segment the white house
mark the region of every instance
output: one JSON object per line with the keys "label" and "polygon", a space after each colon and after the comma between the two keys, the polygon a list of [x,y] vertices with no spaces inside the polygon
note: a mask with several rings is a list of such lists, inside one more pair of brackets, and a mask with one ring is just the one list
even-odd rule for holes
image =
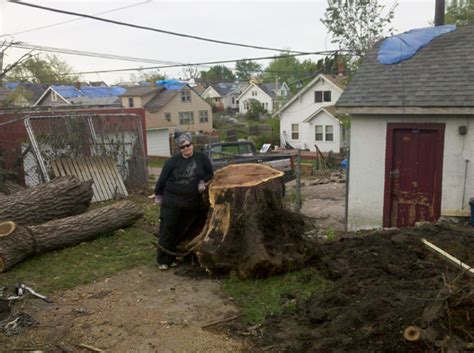
{"label": "white house", "polygon": [[316,145],[321,152],[327,152],[331,151],[336,153],[340,152],[343,136],[343,130],[341,122],[336,117],[334,106],[335,103],[343,91],[344,76],[335,76],[324,74],[319,74],[303,88],[277,112],[273,116],[280,116],[280,138],[282,146],[291,146],[295,148],[308,149],[311,151],[316,151]]}
{"label": "white house", "polygon": [[229,109],[237,110],[239,107],[238,103],[238,99],[243,89],[249,84],[235,83],[216,83],[218,84],[213,84],[207,87],[201,95],[205,99],[213,105],[218,111],[222,111],[231,108]]}
{"label": "white house", "polygon": [[278,109],[278,103],[282,97],[284,100],[289,94],[289,87],[285,82],[280,84],[263,83],[259,84],[251,82],[238,97],[239,113],[246,114],[250,107],[250,103],[253,101],[258,101],[268,113],[272,113],[276,107]]}
{"label": "white house", "polygon": [[[351,114],[351,130],[348,205],[348,228],[352,230],[368,228],[413,226],[418,221],[434,221],[442,217],[469,216],[469,198],[474,196],[474,129],[474,81],[466,69],[474,66],[473,26],[462,26],[452,32],[440,35],[420,49],[411,58],[392,64],[381,64],[378,57],[381,44],[376,46],[367,56],[336,105],[338,111]],[[397,54],[404,54],[403,45],[409,41],[414,32],[403,33],[404,38],[394,37]],[[438,27],[415,32],[430,35]]]}

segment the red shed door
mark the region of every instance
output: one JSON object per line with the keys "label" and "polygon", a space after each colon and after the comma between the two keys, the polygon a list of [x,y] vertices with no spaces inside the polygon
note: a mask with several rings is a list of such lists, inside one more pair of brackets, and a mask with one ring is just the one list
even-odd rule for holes
{"label": "red shed door", "polygon": [[413,226],[419,221],[435,221],[440,217],[441,199],[442,166],[444,142],[444,124],[434,124],[430,125],[420,124],[389,124],[387,138],[387,151],[384,211],[384,226],[408,227]]}

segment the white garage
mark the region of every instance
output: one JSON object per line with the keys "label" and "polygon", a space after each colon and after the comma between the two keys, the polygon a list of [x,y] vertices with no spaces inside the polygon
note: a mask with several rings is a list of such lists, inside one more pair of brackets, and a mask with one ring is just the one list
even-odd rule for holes
{"label": "white garage", "polygon": [[153,129],[147,129],[147,146],[148,156],[170,156],[170,151],[169,132],[168,128],[157,128]]}

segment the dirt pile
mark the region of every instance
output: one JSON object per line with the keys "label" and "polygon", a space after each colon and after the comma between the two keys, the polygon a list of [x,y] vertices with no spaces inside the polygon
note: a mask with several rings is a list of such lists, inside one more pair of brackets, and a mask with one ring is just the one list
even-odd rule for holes
{"label": "dirt pile", "polygon": [[[380,232],[360,237],[344,238],[336,242],[322,245],[320,254],[314,265],[334,283],[330,289],[314,296],[305,303],[300,303],[296,312],[269,318],[264,326],[263,334],[258,341],[259,347],[268,347],[265,351],[312,352],[415,352],[438,351],[463,352],[474,340],[474,280],[445,261],[429,252],[421,242],[421,238],[425,238],[470,265],[474,265],[474,229],[450,225],[426,225],[415,229]],[[403,338],[404,329],[412,325],[420,328],[421,338],[413,343]]]}

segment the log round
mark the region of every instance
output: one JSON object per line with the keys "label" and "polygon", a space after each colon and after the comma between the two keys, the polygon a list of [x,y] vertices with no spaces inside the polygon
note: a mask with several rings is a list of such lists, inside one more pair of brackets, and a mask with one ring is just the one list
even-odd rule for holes
{"label": "log round", "polygon": [[0,221],[13,221],[17,224],[22,225],[30,225],[43,223],[53,219],[62,218],[78,214],[85,212],[90,205],[93,196],[92,181],[82,181],[72,176],[65,176],[31,189],[24,189],[13,194],[2,197],[0,205]]}
{"label": "log round", "polygon": [[282,200],[283,196],[282,172],[263,164],[233,164],[218,170],[209,186],[209,199],[210,207],[205,225],[201,233],[184,246],[195,253],[201,265],[212,273],[224,273],[233,272],[240,277],[263,277],[273,274],[301,268],[309,257],[310,247],[308,242],[302,235],[304,231],[304,221],[300,215],[284,209]]}
{"label": "log round", "polygon": [[32,255],[75,245],[85,241],[89,241],[94,239],[101,235],[109,233],[129,225],[142,217],[143,213],[142,209],[134,203],[127,201],[123,201],[78,215],[50,221],[41,225],[29,226],[19,226],[12,222],[8,222],[0,223],[0,273],[9,269],[17,263]]}

